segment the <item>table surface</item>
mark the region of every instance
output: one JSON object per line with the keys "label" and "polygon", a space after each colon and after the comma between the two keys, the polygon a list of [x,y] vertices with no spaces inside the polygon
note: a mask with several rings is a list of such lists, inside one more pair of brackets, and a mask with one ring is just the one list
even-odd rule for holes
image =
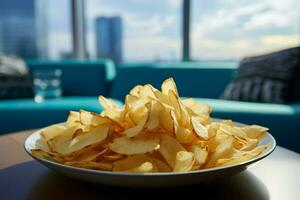
{"label": "table surface", "polygon": [[272,154],[249,169],[236,175],[218,180],[191,186],[176,188],[150,189],[133,189],[112,187],[84,182],[62,176],[45,167],[27,155],[23,149],[24,140],[34,131],[26,131],[0,136],[0,199],[121,199],[151,199],[165,195],[166,197],[183,198],[191,197],[191,193],[197,195],[201,198],[220,199],[300,199],[300,155],[294,152],[278,146]]}

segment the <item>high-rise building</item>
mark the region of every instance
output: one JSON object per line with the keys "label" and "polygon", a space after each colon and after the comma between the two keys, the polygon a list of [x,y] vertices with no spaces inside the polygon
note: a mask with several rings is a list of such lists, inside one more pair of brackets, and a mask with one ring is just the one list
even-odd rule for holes
{"label": "high-rise building", "polygon": [[[46,44],[45,46],[46,39],[42,39],[38,37],[46,38],[46,35],[41,34],[37,34],[38,32],[43,33],[47,32],[43,28],[47,27],[42,19],[37,16],[36,8],[40,10],[41,6],[36,6],[35,0],[1,0],[0,3],[0,52],[7,54],[17,55],[24,58],[30,58],[45,57],[46,51]],[[39,13],[43,13],[41,10]]]}
{"label": "high-rise building", "polygon": [[96,43],[97,57],[100,58],[110,58],[116,62],[118,63],[122,61],[122,21],[121,17],[117,16],[115,17],[100,17],[96,18]]}

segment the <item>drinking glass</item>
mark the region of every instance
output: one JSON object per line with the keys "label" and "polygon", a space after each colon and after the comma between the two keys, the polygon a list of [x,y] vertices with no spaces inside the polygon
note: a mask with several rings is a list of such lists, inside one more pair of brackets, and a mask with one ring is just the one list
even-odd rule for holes
{"label": "drinking glass", "polygon": [[39,70],[35,70],[33,75],[34,79],[34,98],[35,102],[40,103],[47,99],[59,98],[62,94],[61,79],[62,74],[62,70],[58,69],[37,69]]}

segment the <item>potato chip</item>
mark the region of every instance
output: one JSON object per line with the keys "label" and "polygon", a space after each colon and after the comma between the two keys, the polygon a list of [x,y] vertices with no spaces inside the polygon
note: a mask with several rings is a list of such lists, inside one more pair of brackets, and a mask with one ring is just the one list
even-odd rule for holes
{"label": "potato chip", "polygon": [[125,155],[141,154],[145,153],[150,152],[156,149],[159,144],[160,140],[160,136],[157,134],[153,134],[143,133],[145,134],[141,134],[136,137],[132,138],[127,138],[129,137],[125,136],[119,138],[115,138],[112,143],[109,144],[109,149],[117,153]]}
{"label": "potato chip", "polygon": [[134,88],[130,90],[129,94],[134,96],[138,97],[143,86],[139,85],[135,86]]}
{"label": "potato chip", "polygon": [[97,143],[101,142],[105,139],[106,139],[108,133],[109,127],[108,125],[103,125],[101,126],[100,126],[93,128],[90,132],[81,134],[73,139],[61,142],[62,143],[53,144],[53,151],[62,154],[68,154],[81,149],[87,146]]}
{"label": "potato chip", "polygon": [[142,132],[147,121],[149,116],[149,113],[146,113],[143,117],[142,121],[137,125],[124,131],[122,134],[126,135],[128,137],[134,137],[141,133]]}
{"label": "potato chip", "polygon": [[183,105],[184,105],[189,108],[189,111],[190,109],[192,115],[200,116],[203,115],[207,115],[211,113],[211,108],[208,104],[202,103],[191,98],[187,98],[187,99],[182,100]]}
{"label": "potato chip", "polygon": [[80,114],[79,112],[71,111],[70,110],[69,115],[66,122],[66,127],[69,128],[78,124],[79,122],[80,124]]}
{"label": "potato chip", "polygon": [[129,171],[127,172],[140,173],[145,173],[154,172],[158,171],[154,169],[154,165],[150,162],[146,162],[141,165],[135,168],[127,170]]}
{"label": "potato chip", "polygon": [[160,113],[163,112],[164,107],[159,103],[156,101],[152,101],[151,104],[150,109],[149,116],[147,120],[147,124],[146,126],[148,131],[154,131],[158,129],[160,125]]}
{"label": "potato chip", "polygon": [[191,167],[192,168],[195,161],[193,153],[185,151],[180,151],[176,153],[176,158],[175,165],[173,169],[174,172],[185,172],[190,171]]}
{"label": "potato chip", "polygon": [[112,124],[112,122],[109,118],[101,116],[97,114],[83,110],[80,110],[80,121],[83,125],[92,126],[97,126],[105,124]]}
{"label": "potato chip", "polygon": [[192,149],[192,153],[193,153],[195,158],[196,164],[201,166],[205,164],[208,158],[208,150],[207,148],[203,148],[198,145],[193,145],[191,149]]}
{"label": "potato chip", "polygon": [[175,113],[172,111],[171,110],[171,114],[174,124],[174,130],[176,137],[177,140],[181,143],[191,143],[197,139],[194,135],[192,130],[191,130],[180,125],[177,120]]}
{"label": "potato chip", "polygon": [[217,160],[222,158],[226,158],[231,155],[234,151],[233,143],[234,141],[233,137],[229,136],[231,137],[226,138],[222,143],[218,145],[214,153],[212,154],[210,159],[206,165],[206,167],[213,167],[216,163]]}
{"label": "potato chip", "polygon": [[162,83],[160,91],[149,84],[135,86],[126,96],[124,105],[120,108],[113,100],[100,96],[99,101],[104,110],[99,114],[83,110],[70,112],[65,125],[61,124],[52,125],[43,129],[39,142],[41,149],[32,149],[32,155],[41,158],[73,166],[99,170],[105,170],[135,173],[168,172],[184,172],[236,164],[252,159],[266,150],[267,146],[258,146],[261,138],[269,129],[256,125],[238,127],[232,120],[220,120],[214,121],[210,116],[212,110],[210,106],[191,98],[180,98],[174,79],[170,78]]}
{"label": "potato chip", "polygon": [[171,110],[165,107],[164,107],[162,111],[161,113],[160,111],[159,119],[161,127],[167,131],[171,133],[172,133],[174,128],[173,121],[171,114]]}
{"label": "potato chip", "polygon": [[240,129],[235,127],[231,127],[230,125],[225,124],[221,124],[220,126],[220,130],[230,135],[234,135],[239,137],[242,138],[246,139],[247,136],[245,132],[244,131]]}
{"label": "potato chip", "polygon": [[168,164],[161,160],[157,158],[153,157],[151,157],[151,158],[154,162],[157,167],[158,171],[161,172],[171,172],[172,170],[169,166]]}
{"label": "potato chip", "polygon": [[140,97],[149,98],[154,98],[156,97],[154,93],[154,90],[157,90],[153,88],[150,84],[147,84],[143,86],[140,91],[139,94]]}
{"label": "potato chip", "polygon": [[113,163],[113,171],[133,172],[145,173],[148,172],[157,171],[157,169],[153,163],[153,162],[152,158],[147,155],[143,154],[138,154],[140,155],[136,155],[128,156],[127,158],[117,161]]}
{"label": "potato chip", "polygon": [[122,110],[118,108],[116,104],[111,100],[107,99],[104,97],[103,96],[99,96],[99,103],[103,106],[104,110],[101,114],[104,116],[106,116],[112,120],[118,123],[119,124],[121,124],[122,120]]}
{"label": "potato chip", "polygon": [[258,138],[269,130],[268,128],[262,126],[254,125],[250,125],[252,126],[248,126],[240,127],[241,130],[246,133],[247,137],[251,138],[252,139]]}
{"label": "potato chip", "polygon": [[161,88],[162,93],[166,95],[169,95],[170,90],[171,91],[177,96],[179,96],[178,92],[177,87],[173,79],[174,78],[170,78],[166,80],[162,83]]}
{"label": "potato chip", "polygon": [[205,140],[209,139],[208,129],[200,123],[193,117],[191,118],[193,119],[191,119],[194,130],[199,137]]}
{"label": "potato chip", "polygon": [[258,139],[248,139],[246,144],[241,148],[239,149],[243,151],[248,151],[253,149],[257,146],[258,142]]}
{"label": "potato chip", "polygon": [[104,160],[111,161],[116,161],[122,159],[124,156],[120,154],[114,154],[112,155],[107,155],[103,157]]}
{"label": "potato chip", "polygon": [[48,141],[49,140],[51,140],[55,137],[62,134],[65,130],[66,132],[66,127],[62,125],[56,124],[54,125],[49,126],[44,129],[43,130],[41,134],[44,139]]}
{"label": "potato chip", "polygon": [[260,146],[253,150],[248,152],[239,152],[238,155],[236,155],[231,158],[222,159],[218,160],[217,165],[218,166],[223,167],[221,166],[225,166],[232,165],[242,163],[253,158],[257,156],[267,149],[267,147],[265,146]]}
{"label": "potato chip", "polygon": [[170,136],[165,134],[161,134],[160,138],[160,147],[158,150],[162,155],[169,165],[173,168],[175,167],[176,160],[176,156],[177,152],[181,151],[185,151],[184,147],[174,138]]}

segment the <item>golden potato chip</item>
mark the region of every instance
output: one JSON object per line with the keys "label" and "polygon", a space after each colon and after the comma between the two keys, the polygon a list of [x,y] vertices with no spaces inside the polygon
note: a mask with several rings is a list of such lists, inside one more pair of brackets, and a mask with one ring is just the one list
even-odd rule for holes
{"label": "golden potato chip", "polygon": [[97,126],[108,123],[112,124],[112,122],[109,118],[98,115],[94,113],[83,110],[80,110],[80,121],[83,125],[92,126]]}
{"label": "golden potato chip", "polygon": [[192,149],[192,153],[194,154],[195,160],[197,165],[204,165],[206,162],[208,158],[208,150],[207,148],[203,148],[198,145],[193,145],[191,149]]}
{"label": "golden potato chip", "polygon": [[159,119],[161,127],[167,131],[171,133],[173,132],[173,128],[174,128],[173,124],[173,120],[171,114],[171,110],[165,107],[164,107],[162,111],[161,113],[160,111]]}
{"label": "golden potato chip", "polygon": [[261,126],[256,125],[253,125],[249,126],[239,127],[242,131],[246,133],[247,137],[252,138],[250,139],[254,139],[258,138],[269,130],[268,128]]}
{"label": "golden potato chip", "polygon": [[160,137],[158,134],[154,134],[142,133],[144,134],[139,134],[138,136],[133,138],[129,138],[125,136],[119,138],[115,138],[112,143],[109,144],[109,149],[117,153],[125,155],[141,154],[153,151],[154,150],[158,147],[160,141]]}
{"label": "golden potato chip", "polygon": [[76,137],[69,140],[51,144],[53,145],[53,151],[62,154],[68,154],[81,149],[87,146],[97,143],[101,142],[105,139],[106,139],[108,133],[109,127],[108,125],[104,125],[93,128],[90,132],[81,134]]}
{"label": "golden potato chip", "polygon": [[102,155],[106,153],[108,149],[104,149],[101,151],[98,150],[93,148],[87,148],[87,149],[81,152],[78,156],[74,157],[71,159],[69,160],[84,161],[92,161],[96,159],[97,157]]}
{"label": "golden potato chip", "polygon": [[191,167],[192,168],[195,161],[193,153],[185,151],[180,151],[176,153],[176,158],[175,165],[173,169],[174,172],[185,172],[190,171]]}
{"label": "golden potato chip", "polygon": [[121,124],[122,120],[122,109],[119,109],[115,103],[111,100],[104,98],[106,97],[100,96],[99,97],[99,102],[102,106],[104,109],[104,110],[101,114],[104,116],[106,116],[112,120],[118,123],[119,124]]}
{"label": "golden potato chip", "polygon": [[209,115],[191,115],[192,117],[200,123],[205,126],[208,126],[216,122],[212,122],[212,120]]}
{"label": "golden potato chip", "polygon": [[107,155],[103,157],[104,160],[111,161],[116,161],[122,159],[124,156],[120,154],[114,154],[112,155]]}
{"label": "golden potato chip", "polygon": [[169,92],[169,97],[170,103],[173,108],[173,111],[176,117],[177,120],[178,118],[178,122],[181,118],[181,110],[179,101],[179,97],[177,96],[176,95],[171,89]]}
{"label": "golden potato chip", "polygon": [[149,113],[146,113],[141,122],[137,125],[124,131],[123,134],[127,136],[128,137],[134,137],[141,133],[143,130],[148,119],[149,115]]}
{"label": "golden potato chip", "polygon": [[41,134],[43,138],[47,141],[48,140],[50,140],[57,136],[62,134],[65,130],[66,132],[66,127],[62,125],[56,124],[54,125],[49,126],[44,129],[43,130]]}
{"label": "golden potato chip", "polygon": [[208,126],[208,127],[207,131],[208,129],[208,134],[209,138],[215,137],[219,128],[219,123],[213,122],[211,122]]}
{"label": "golden potato chip", "polygon": [[173,120],[174,126],[174,130],[176,137],[177,140],[181,143],[191,143],[197,139],[193,133],[193,131],[180,125],[177,120],[175,113],[172,111],[171,110],[171,115]]}
{"label": "golden potato chip", "polygon": [[186,151],[182,145],[174,138],[170,136],[165,134],[161,134],[160,137],[160,147],[158,150],[170,166],[173,168],[175,167],[176,160],[176,156],[177,152],[182,151]]}
{"label": "golden potato chip", "polygon": [[244,138],[244,140],[247,136],[246,133],[242,130],[235,127],[231,127],[230,125],[225,124],[221,124],[220,126],[220,130],[227,134],[232,135],[239,136],[237,137]]}
{"label": "golden potato chip", "polygon": [[217,165],[218,166],[226,166],[230,165],[239,164],[251,159],[257,156],[267,149],[267,147],[265,146],[260,146],[248,152],[238,152],[238,155],[234,155],[234,156],[230,158],[222,159],[218,160]]}
{"label": "golden potato chip", "polygon": [[150,162],[146,162],[137,167],[132,169],[129,169],[128,172],[139,173],[145,173],[154,172],[158,171],[154,169],[154,165]]}
{"label": "golden potato chip", "polygon": [[171,172],[172,170],[168,165],[168,164],[161,160],[157,158],[153,157],[150,158],[154,161],[154,162],[157,167],[158,171],[161,172]]}
{"label": "golden potato chip", "polygon": [[222,124],[232,127],[234,127],[234,124],[232,120],[227,120],[229,119],[225,120],[220,120],[219,123]]}
{"label": "golden potato chip", "polygon": [[200,123],[193,117],[191,118],[193,119],[191,119],[194,130],[199,137],[205,140],[209,139],[208,129]]}
{"label": "golden potato chip", "polygon": [[212,167],[216,165],[216,161],[219,159],[223,158],[227,158],[231,154],[234,152],[234,148],[233,144],[234,140],[233,137],[229,136],[231,137],[226,138],[222,143],[218,145],[214,153],[212,154],[210,159],[206,165],[207,168]]}
{"label": "golden potato chip", "polygon": [[169,78],[163,82],[161,86],[161,90],[163,94],[168,95],[169,95],[169,92],[172,91],[176,96],[180,96],[178,95],[178,91],[175,83],[173,79],[174,78]]}
{"label": "golden potato chip", "polygon": [[69,115],[66,122],[66,127],[69,128],[76,125],[76,124],[80,123],[80,114],[79,112],[71,111],[70,110]]}
{"label": "golden potato chip", "polygon": [[136,86],[132,89],[130,90],[129,94],[134,96],[138,97],[141,90],[143,86],[139,85]]}
{"label": "golden potato chip", "polygon": [[63,162],[63,159],[53,153],[49,152],[46,152],[40,149],[32,149],[31,152],[33,156],[41,159],[45,159],[52,160],[56,162]]}
{"label": "golden potato chip", "polygon": [[113,100],[100,96],[99,101],[104,110],[99,114],[83,110],[70,112],[65,125],[54,125],[44,128],[41,134],[40,149],[32,149],[32,155],[44,159],[48,159],[68,165],[92,169],[119,171],[137,173],[164,172],[183,172],[235,164],[249,160],[261,154],[267,147],[258,145],[261,138],[269,129],[258,125],[244,126],[238,126],[231,120],[220,120],[214,121],[210,116],[212,110],[210,106],[191,98],[181,99],[178,93],[177,87],[173,79],[169,78],[162,83],[160,91],[149,84],[135,86],[126,96],[124,105],[120,108]]}
{"label": "golden potato chip", "polygon": [[148,131],[154,131],[158,129],[160,125],[160,115],[164,108],[161,104],[156,101],[152,101],[151,103],[149,115],[146,126]]}
{"label": "golden potato chip", "polygon": [[257,140],[259,139],[248,139],[247,142],[240,150],[244,151],[248,151],[254,149],[257,145],[259,141]]}
{"label": "golden potato chip", "polygon": [[156,98],[155,93],[154,95],[154,91],[155,89],[149,84],[145,84],[147,85],[144,85],[141,89],[139,93],[139,96],[145,98]]}
{"label": "golden potato chip", "polygon": [[158,90],[155,90],[154,92],[155,96],[155,100],[156,100],[162,104],[164,106],[170,108],[170,102],[168,94],[167,95]]}
{"label": "golden potato chip", "polygon": [[121,160],[119,160],[113,163],[113,171],[133,172],[139,173],[138,172],[142,173],[151,172],[156,170],[157,171],[156,167],[154,166],[152,158],[145,154],[137,154],[139,155],[135,155],[129,156]]}
{"label": "golden potato chip", "polygon": [[187,98],[182,100],[183,105],[187,107],[190,111],[192,115],[200,116],[203,115],[207,115],[211,113],[211,108],[208,104],[202,103],[191,98]]}

